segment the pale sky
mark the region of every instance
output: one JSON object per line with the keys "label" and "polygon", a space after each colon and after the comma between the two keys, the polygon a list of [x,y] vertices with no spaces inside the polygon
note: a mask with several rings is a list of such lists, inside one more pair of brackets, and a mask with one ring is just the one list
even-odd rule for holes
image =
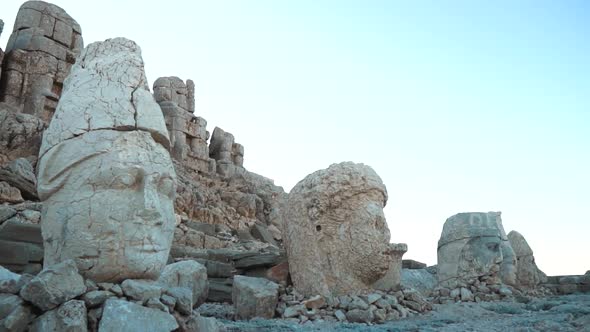
{"label": "pale sky", "polygon": [[[548,274],[581,274],[590,269],[590,214],[587,210],[590,200],[590,1],[508,1],[294,1],[76,1],[56,0],[82,27],[85,44],[119,36],[132,39],[141,46],[150,85],[160,76],[175,76],[196,81],[196,115],[206,118],[210,133],[216,125],[234,134],[237,141],[245,146],[245,167],[272,179],[288,191],[308,174],[343,160],[371,165],[387,185],[389,200],[385,210],[393,242],[408,243],[409,250],[404,257],[436,265],[436,247],[445,219],[456,213],[472,211],[501,211],[505,231],[516,230],[523,234],[534,250],[538,266]],[[0,45],[5,46],[21,1],[3,0],[1,18],[6,22]]]}

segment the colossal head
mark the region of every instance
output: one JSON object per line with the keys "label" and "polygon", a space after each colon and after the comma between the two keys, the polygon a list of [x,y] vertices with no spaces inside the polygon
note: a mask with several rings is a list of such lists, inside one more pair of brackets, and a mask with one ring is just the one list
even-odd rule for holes
{"label": "colossal head", "polygon": [[459,283],[469,283],[480,277],[485,277],[511,284],[515,284],[515,255],[507,239],[501,221],[500,212],[489,212],[487,213],[460,213],[449,218],[445,222],[441,236],[438,243],[438,281],[444,286],[454,287]]}
{"label": "colossal head", "polygon": [[534,288],[541,283],[546,282],[547,276],[537,267],[533,252],[525,238],[517,231],[511,231],[508,235],[509,240],[517,258],[517,284],[519,287],[530,288]]}
{"label": "colossal head", "polygon": [[140,50],[134,42],[121,38],[90,44],[82,53],[65,83],[63,94],[49,128],[45,131],[39,159],[38,192],[44,202],[42,229],[45,251],[44,263],[48,266],[67,259],[74,259],[82,275],[97,281],[119,281],[130,278],[157,278],[167,261],[175,226],[173,205],[176,177],[168,150],[169,141],[162,113],[148,90]]}
{"label": "colossal head", "polygon": [[304,294],[338,295],[370,288],[373,283],[385,275],[390,266],[392,255],[389,243],[390,235],[383,212],[387,199],[386,189],[380,178],[371,167],[348,162],[332,165],[328,168],[311,174],[297,184],[289,194],[284,213],[284,237],[289,259],[289,267],[295,287]]}

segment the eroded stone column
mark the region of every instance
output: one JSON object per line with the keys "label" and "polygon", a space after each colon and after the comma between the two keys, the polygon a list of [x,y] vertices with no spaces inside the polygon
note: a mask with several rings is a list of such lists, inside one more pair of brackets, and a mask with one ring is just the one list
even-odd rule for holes
{"label": "eroded stone column", "polygon": [[0,81],[0,100],[14,106],[17,111],[33,115],[43,119],[46,124],[50,121],[62,92],[63,85],[72,65],[83,47],[80,25],[58,6],[40,1],[28,1],[21,6],[17,15],[13,30],[8,42],[2,68],[2,77]]}
{"label": "eroded stone column", "polygon": [[154,96],[162,110],[171,139],[172,151],[172,156],[188,168],[198,172],[207,173],[210,171],[210,166],[209,149],[207,143],[209,135],[206,129],[207,121],[203,118],[194,115],[194,83],[188,79],[186,85],[179,77],[160,77],[154,83]]}

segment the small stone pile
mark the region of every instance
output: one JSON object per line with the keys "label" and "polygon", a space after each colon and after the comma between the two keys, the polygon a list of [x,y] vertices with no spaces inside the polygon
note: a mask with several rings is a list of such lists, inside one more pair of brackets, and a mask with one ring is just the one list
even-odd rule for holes
{"label": "small stone pile", "polygon": [[44,269],[36,276],[25,274],[19,275],[0,267],[0,330],[17,331],[168,331],[179,329],[183,331],[218,331],[223,327],[212,318],[205,318],[193,312],[193,308],[202,304],[207,296],[208,288],[206,268],[196,262],[188,261],[167,265],[157,281],[127,279],[120,284],[106,283],[96,283],[81,276],[73,260],[68,260]]}
{"label": "small stone pile", "polygon": [[282,289],[277,308],[277,315],[287,320],[303,324],[309,321],[319,322],[323,321],[363,323],[370,324],[377,323],[377,324],[399,319],[430,311],[432,307],[429,302],[416,291],[408,288],[397,291],[377,291],[356,295],[346,295],[327,298],[317,295],[307,299],[291,286]]}
{"label": "small stone pile", "polygon": [[433,303],[438,303],[442,304],[454,302],[470,302],[495,301],[505,299],[512,297],[515,289],[510,286],[502,284],[498,276],[493,275],[491,276],[484,276],[459,282],[455,288],[439,287],[441,286],[436,287],[432,293],[433,299]]}

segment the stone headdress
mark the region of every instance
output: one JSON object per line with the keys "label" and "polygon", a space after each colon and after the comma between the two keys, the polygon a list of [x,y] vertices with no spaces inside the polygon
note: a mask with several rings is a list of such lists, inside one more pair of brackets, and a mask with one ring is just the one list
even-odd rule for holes
{"label": "stone headdress", "polygon": [[38,188],[41,199],[57,190],[65,179],[69,169],[83,161],[110,150],[114,142],[113,132],[138,131],[149,134],[156,142],[169,150],[170,143],[162,112],[149,91],[140,48],[135,42],[121,37],[91,44],[86,47],[77,60],[64,84],[64,90],[54,116],[48,128],[44,133],[39,156],[39,175]]}

